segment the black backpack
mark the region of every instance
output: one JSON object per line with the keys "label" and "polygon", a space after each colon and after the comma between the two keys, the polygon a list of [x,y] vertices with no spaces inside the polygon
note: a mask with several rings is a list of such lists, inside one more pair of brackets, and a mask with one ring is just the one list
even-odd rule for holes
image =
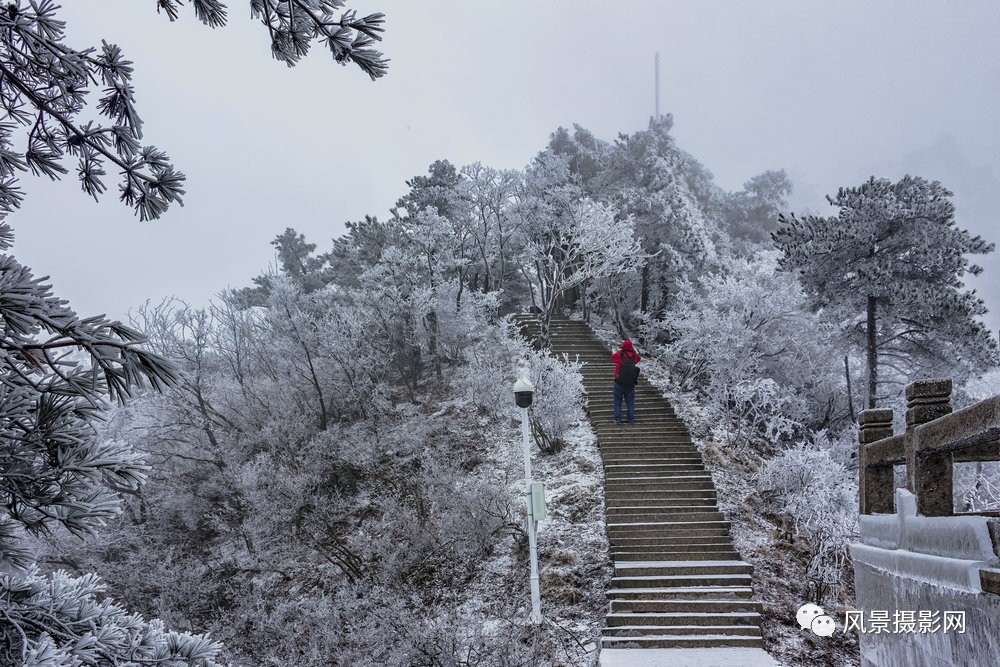
{"label": "black backpack", "polygon": [[635,387],[639,374],[639,369],[635,364],[632,358],[623,356],[616,382],[621,388],[628,389]]}

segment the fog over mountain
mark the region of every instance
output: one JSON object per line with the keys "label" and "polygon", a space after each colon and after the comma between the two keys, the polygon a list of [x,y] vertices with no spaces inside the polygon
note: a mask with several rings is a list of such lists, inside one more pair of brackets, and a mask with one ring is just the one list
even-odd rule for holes
{"label": "fog over mountain", "polygon": [[[410,179],[438,159],[520,169],[543,147],[553,129],[578,123],[603,139],[644,128],[653,110],[653,56],[662,53],[661,109],[673,113],[678,143],[713,171],[719,184],[734,191],[757,172],[785,168],[795,184],[793,207],[829,215],[824,196],[875,175],[897,178],[908,172],[940,179],[955,192],[959,224],[992,240],[1000,240],[994,216],[998,197],[996,155],[1000,154],[1000,5],[992,2],[767,3],[632,2],[612,8],[588,2],[474,4],[457,2],[365,4],[358,12],[383,11],[388,15],[382,48],[391,59],[389,75],[374,83],[355,69],[343,70],[318,51],[292,70],[270,59],[266,34],[241,1],[230,3],[230,26],[209,31],[187,11],[173,24],[150,3],[127,0],[72,0],[62,10],[72,45],[99,44],[102,38],[118,43],[135,63],[138,102],[148,140],[165,149],[189,179],[185,203],[154,224],[140,224],[111,195],[95,205],[72,184],[27,179],[27,205],[13,218],[19,258],[51,276],[58,291],[83,313],[106,311],[117,316],[144,300],[174,294],[201,304],[226,285],[238,286],[275,260],[269,240],[290,224],[321,244],[342,232],[344,222],[372,214],[385,216]],[[1000,267],[994,254],[976,285],[991,306],[990,329],[1000,329]]]}

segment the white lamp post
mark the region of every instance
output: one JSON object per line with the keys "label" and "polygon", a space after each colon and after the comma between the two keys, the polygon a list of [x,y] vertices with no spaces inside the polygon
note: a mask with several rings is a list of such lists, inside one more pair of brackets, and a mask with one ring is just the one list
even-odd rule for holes
{"label": "white lamp post", "polygon": [[522,375],[514,385],[515,404],[521,409],[522,435],[526,485],[527,524],[530,558],[530,583],[532,606],[530,622],[537,625],[541,623],[539,575],[538,570],[535,524],[536,513],[539,519],[544,515],[544,501],[541,486],[533,484],[531,471],[529,437],[528,407],[532,404],[534,387],[526,375]]}

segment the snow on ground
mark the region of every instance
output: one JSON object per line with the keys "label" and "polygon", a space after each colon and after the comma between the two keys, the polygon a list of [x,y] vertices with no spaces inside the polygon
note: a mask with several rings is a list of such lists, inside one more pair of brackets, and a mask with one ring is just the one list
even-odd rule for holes
{"label": "snow on ground", "polygon": [[[542,454],[532,447],[532,478],[544,484],[548,516],[538,524],[537,537],[542,616],[545,622],[537,634],[548,648],[545,662],[533,667],[594,667],[597,663],[599,638],[607,608],[605,590],[612,573],[604,521],[604,487],[601,461],[595,438],[588,421],[583,420],[567,434],[565,447],[553,454]],[[506,623],[525,623],[530,611],[529,572],[527,541],[521,536],[511,536],[497,546],[495,554],[487,560],[467,593],[466,601],[454,611],[460,616],[494,618],[497,630],[502,631]],[[508,488],[518,504],[513,509],[523,529],[524,505],[523,459],[519,419],[490,427],[485,419],[478,426],[488,432],[491,443],[487,450],[484,469],[500,471],[495,482]],[[495,618],[505,607],[513,617]],[[501,603],[496,599],[499,594],[513,601]],[[482,629],[489,632],[487,623]]]}
{"label": "snow on ground", "polygon": [[744,648],[692,648],[688,649],[604,649],[600,656],[599,667],[782,667],[765,651],[760,649]]}
{"label": "snow on ground", "polygon": [[[571,431],[564,449],[552,456],[535,458],[533,462],[533,478],[544,483],[548,517],[538,525],[538,543],[543,606],[542,612],[546,618],[571,634],[581,651],[576,666],[594,665],[607,606],[604,594],[612,572],[604,520],[604,484],[601,460],[594,434],[586,420]],[[546,597],[559,599],[563,614],[555,614],[544,607]]]}

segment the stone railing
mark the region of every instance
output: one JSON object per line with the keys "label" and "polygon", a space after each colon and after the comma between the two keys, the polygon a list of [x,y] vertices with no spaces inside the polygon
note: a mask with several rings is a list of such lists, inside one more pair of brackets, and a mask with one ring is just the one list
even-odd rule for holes
{"label": "stone railing", "polygon": [[[906,388],[907,411],[905,432],[893,435],[893,411],[879,408],[860,413],[859,447],[860,495],[859,542],[851,545],[858,608],[868,617],[878,614],[896,619],[912,615],[958,614],[969,623],[958,632],[863,632],[859,636],[862,667],[911,667],[915,665],[954,666],[996,664],[1000,649],[1000,635],[996,631],[996,619],[1000,617],[1000,520],[995,512],[955,514],[954,507],[953,467],[956,462],[1000,461],[1000,397],[992,398],[953,413],[950,401],[952,383],[947,379],[914,382]],[[905,466],[905,489],[895,489],[894,466]]]}
{"label": "stone railing", "polygon": [[954,516],[953,479],[953,464],[957,462],[1000,461],[1000,395],[953,413],[950,400],[952,385],[951,380],[924,380],[911,383],[906,389],[907,410],[905,432],[892,435],[893,411],[888,409],[866,410],[859,415],[860,514],[890,513],[894,511],[893,493],[894,489],[893,466],[906,465],[906,488],[916,496],[917,512],[924,516]]}

